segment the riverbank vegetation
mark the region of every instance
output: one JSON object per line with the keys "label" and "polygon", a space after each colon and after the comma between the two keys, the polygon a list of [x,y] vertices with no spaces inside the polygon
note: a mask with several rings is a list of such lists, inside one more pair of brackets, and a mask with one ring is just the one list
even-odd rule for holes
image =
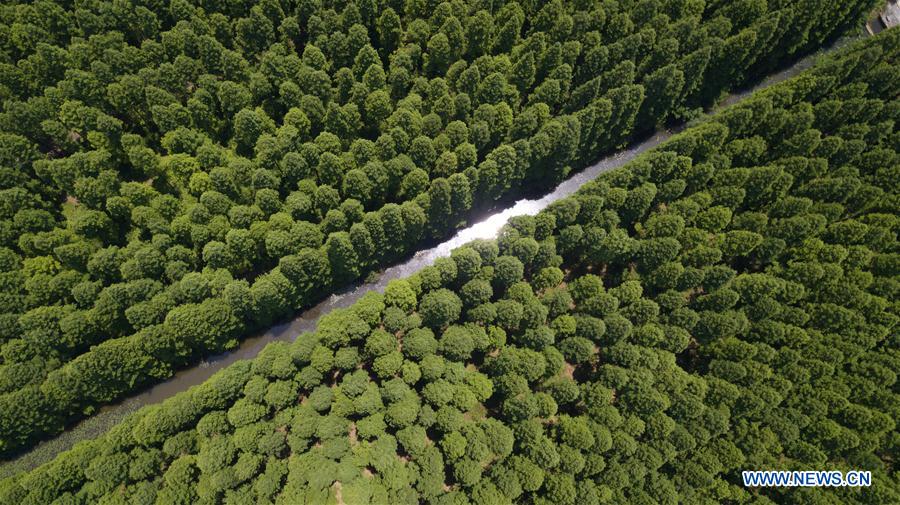
{"label": "riverbank vegetation", "polygon": [[449,233],[472,212],[522,189],[548,187],[597,157],[668,120],[691,117],[731,87],[762,74],[794,55],[812,49],[861,20],[874,0],[804,2],[774,1],[507,2],[287,1],[204,3],[203,8],[187,0],[59,3],[45,0],[0,8],[1,179],[0,262],[4,289],[0,308],[0,453],[8,454],[61,430],[67,423],[207,355],[233,348],[244,335],[265,328],[365,274]]}
{"label": "riverbank vegetation", "polygon": [[[900,347],[897,340],[900,258],[898,247],[900,76],[900,30],[891,30],[823,59],[815,68],[706,119],[620,169],[606,174],[534,217],[514,217],[496,240],[473,242],[423,270],[322,319],[316,331],[266,348],[255,360],[236,363],[201,386],[132,415],[99,440],[87,441],[33,472],[0,482],[3,503],[432,503],[436,504],[759,503],[897,503],[900,499],[896,468]],[[739,482],[741,469],[870,469],[873,486],[859,489],[746,489]]]}

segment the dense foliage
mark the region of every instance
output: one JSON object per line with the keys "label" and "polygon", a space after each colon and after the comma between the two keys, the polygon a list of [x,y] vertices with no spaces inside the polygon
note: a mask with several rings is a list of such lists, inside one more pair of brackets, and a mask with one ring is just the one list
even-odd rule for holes
{"label": "dense foliage", "polygon": [[732,86],[826,40],[866,14],[874,0],[820,1],[660,1],[490,2],[275,0],[258,2],[112,1],[58,2],[43,0],[0,7],[0,167],[0,249],[3,289],[0,314],[0,453],[7,453],[60,430],[69,421],[196,360],[198,356],[233,348],[241,337],[287,315],[367,272],[412,251],[422,241],[441,237],[464,220],[475,205],[485,206],[525,186],[544,187],[633,136],[669,119],[688,117]]}
{"label": "dense foliage", "polygon": [[[900,353],[897,329],[900,294],[900,187],[900,131],[900,30],[856,44],[805,73],[707,119],[621,169],[605,175],[536,216],[514,218],[496,241],[475,241],[414,275],[323,318],[316,331],[266,348],[253,362],[238,362],[197,388],[134,414],[101,439],[85,442],[35,471],[0,482],[0,501],[7,503],[426,503],[444,504],[749,503],[900,503],[900,482],[897,475]],[[740,485],[739,469],[816,469],[863,468],[874,472],[872,488],[749,490]]]}

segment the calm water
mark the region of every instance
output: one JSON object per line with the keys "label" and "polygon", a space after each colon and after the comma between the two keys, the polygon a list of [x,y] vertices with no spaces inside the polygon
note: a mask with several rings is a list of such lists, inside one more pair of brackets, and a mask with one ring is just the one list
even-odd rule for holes
{"label": "calm water", "polygon": [[[342,290],[302,313],[291,321],[274,326],[264,333],[243,340],[237,349],[224,354],[211,357],[190,368],[182,370],[169,379],[115,404],[103,407],[94,415],[80,422],[55,438],[42,443],[30,451],[0,465],[0,478],[31,469],[52,459],[55,455],[72,447],[79,441],[99,436],[127,415],[146,405],[157,403],[204,381],[216,372],[239,360],[253,358],[269,343],[275,341],[291,341],[304,332],[314,330],[319,318],[333,309],[348,307],[369,291],[383,291],[389,281],[409,276],[439,258],[449,256],[452,250],[474,239],[493,238],[510,217],[518,215],[534,215],[555,201],[573,194],[584,184],[602,173],[621,166],[669,138],[673,131],[660,131],[643,141],[607,157],[563,181],[551,192],[538,199],[522,199],[480,221],[460,230],[451,238],[429,249],[419,251],[402,263],[388,268],[378,274],[369,277],[368,281]],[[843,40],[828,48],[805,58],[785,69],[764,79],[755,86],[728,95],[716,108],[732,105],[758,90],[783,81],[810,67],[818,56],[844,45]]]}

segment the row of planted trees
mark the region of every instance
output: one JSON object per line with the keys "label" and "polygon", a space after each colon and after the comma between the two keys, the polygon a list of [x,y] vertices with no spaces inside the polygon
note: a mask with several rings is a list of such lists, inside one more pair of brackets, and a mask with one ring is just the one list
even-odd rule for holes
{"label": "row of planted trees", "polygon": [[[514,217],[496,240],[473,242],[418,272],[323,318],[315,332],[269,346],[255,359],[235,364],[198,387],[132,415],[100,439],[85,442],[38,469],[0,482],[0,500],[12,503],[432,503],[441,504],[548,503],[894,503],[900,499],[893,454],[897,451],[898,297],[898,145],[900,31],[894,30],[855,44],[804,73],[705,120],[619,170],[604,175],[534,217]],[[792,488],[753,490],[741,486],[741,469],[832,469],[869,469],[874,475],[871,488]]]}
{"label": "row of planted trees", "polygon": [[634,136],[668,120],[691,117],[725,90],[829,39],[860,19],[874,1],[824,2],[525,2],[265,1],[258,4],[199,5],[180,0],[170,2],[23,3],[2,8],[0,82],[3,179],[0,191],[0,283],[0,452],[10,453],[61,430],[68,422],[207,354],[234,347],[238,339],[452,230],[474,211],[527,187],[545,187]]}

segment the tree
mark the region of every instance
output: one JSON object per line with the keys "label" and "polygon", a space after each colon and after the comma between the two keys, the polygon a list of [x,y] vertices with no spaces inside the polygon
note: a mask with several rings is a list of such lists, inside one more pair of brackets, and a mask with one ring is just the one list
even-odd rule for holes
{"label": "tree", "polygon": [[359,169],[350,169],[343,177],[342,194],[348,198],[353,198],[361,202],[365,205],[370,199],[373,189],[373,185],[366,173]]}
{"label": "tree", "polygon": [[258,138],[265,133],[272,133],[274,130],[274,124],[264,111],[245,108],[236,113],[234,117],[234,139],[236,147],[240,153],[251,153],[255,146]]}
{"label": "tree", "polygon": [[429,177],[427,172],[419,168],[415,168],[404,176],[400,188],[400,197],[409,200],[413,199],[418,195],[423,193],[429,188]]}
{"label": "tree", "polygon": [[444,288],[426,293],[422,298],[419,304],[419,312],[423,318],[423,323],[433,328],[442,328],[459,319],[462,308],[462,302],[458,296],[453,292]]}
{"label": "tree", "polygon": [[520,92],[527,92],[534,81],[536,69],[535,66],[535,59],[533,53],[529,52],[519,57],[512,69],[512,73],[510,79],[511,83],[517,86]]}
{"label": "tree", "polygon": [[89,210],[84,210],[78,214],[73,223],[74,232],[87,238],[96,238],[103,239],[111,235],[114,231],[114,226],[112,221],[107,214],[99,211]]}
{"label": "tree", "polygon": [[657,70],[646,77],[643,82],[646,98],[642,104],[637,119],[637,123],[641,128],[651,124],[656,125],[664,122],[681,94],[685,84],[685,74],[674,64],[670,64]]}
{"label": "tree", "polygon": [[236,39],[243,51],[249,54],[260,53],[270,46],[274,39],[274,28],[271,22],[266,16],[261,8],[258,6],[250,10],[250,17],[240,19],[237,23],[236,28]]}
{"label": "tree", "polygon": [[427,67],[432,75],[443,75],[453,60],[454,50],[446,34],[442,33],[438,33],[429,39],[427,46]]}
{"label": "tree", "polygon": [[585,363],[593,357],[594,353],[594,347],[591,341],[582,337],[571,337],[560,342],[559,347],[568,362],[575,364],[580,364]]}
{"label": "tree", "polygon": [[453,214],[451,188],[446,179],[442,178],[438,178],[431,181],[427,194],[429,198],[429,209],[428,222],[432,237],[439,237],[443,235],[448,226],[446,219]]}
{"label": "tree", "polygon": [[499,284],[501,288],[506,288],[510,286],[515,282],[519,281],[523,277],[524,266],[518,258],[504,255],[496,259],[495,266],[495,279]]}
{"label": "tree", "polygon": [[469,329],[463,326],[456,326],[455,325],[447,328],[442,335],[439,342],[439,351],[453,361],[467,361],[471,355],[475,348],[475,343],[472,335]]}
{"label": "tree", "polygon": [[330,234],[325,244],[325,248],[333,278],[335,283],[342,285],[350,282],[358,277],[360,273],[360,264],[359,259],[351,241],[348,233],[343,231]]}

